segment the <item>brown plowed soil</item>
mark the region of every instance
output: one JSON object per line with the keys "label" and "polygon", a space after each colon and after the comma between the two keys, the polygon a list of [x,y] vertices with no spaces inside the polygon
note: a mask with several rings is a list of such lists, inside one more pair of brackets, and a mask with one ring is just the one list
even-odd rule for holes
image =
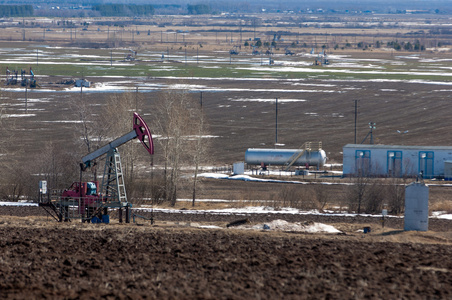
{"label": "brown plowed soil", "polygon": [[[134,224],[119,224],[112,218],[112,224],[83,224],[77,221],[69,223],[57,223],[39,215],[38,208],[27,208],[28,212],[35,211],[35,216],[14,216],[15,212],[24,212],[24,208],[0,207],[0,299],[97,299],[101,298],[114,299],[301,299],[384,299],[447,299],[452,297],[452,272],[450,223],[444,223],[442,232],[405,232],[391,228],[373,230],[371,234],[357,233],[355,229],[363,225],[358,218],[354,223],[342,223],[348,219],[335,219],[336,225],[345,232],[339,235],[229,229],[224,225],[237,216],[202,216],[208,220],[195,220],[203,224],[216,224],[224,229],[203,229],[192,227],[196,214],[155,214],[156,224],[140,220],[141,226]],[[251,222],[264,221],[271,216],[258,215]],[[290,218],[285,214],[280,218]]]}

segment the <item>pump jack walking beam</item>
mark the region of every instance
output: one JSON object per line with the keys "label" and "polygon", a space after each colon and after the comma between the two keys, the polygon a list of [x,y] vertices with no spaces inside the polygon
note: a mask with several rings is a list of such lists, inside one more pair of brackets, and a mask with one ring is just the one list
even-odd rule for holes
{"label": "pump jack walking beam", "polygon": [[134,112],[133,117],[133,130],[126,134],[118,138],[106,145],[87,155],[82,158],[82,161],[84,165],[83,168],[91,167],[91,161],[107,153],[112,149],[114,149],[127,142],[137,137],[150,155],[154,155],[154,150],[151,132],[150,131],[147,125],[141,117],[141,116]]}

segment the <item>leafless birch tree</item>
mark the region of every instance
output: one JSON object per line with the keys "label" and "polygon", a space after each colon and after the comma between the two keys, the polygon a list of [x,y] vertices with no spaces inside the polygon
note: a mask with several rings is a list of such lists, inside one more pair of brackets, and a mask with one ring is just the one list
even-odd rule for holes
{"label": "leafless birch tree", "polygon": [[194,168],[193,195],[193,204],[194,204],[198,179],[198,173],[200,162],[204,159],[206,150],[203,135],[205,135],[206,123],[199,104],[187,91],[169,91],[161,93],[158,102],[158,107],[156,111],[155,117],[157,129],[157,134],[160,135],[158,141],[161,148],[161,157],[163,160],[164,193],[162,193],[167,201],[173,206],[177,203],[177,190],[185,183],[181,175],[183,166]]}

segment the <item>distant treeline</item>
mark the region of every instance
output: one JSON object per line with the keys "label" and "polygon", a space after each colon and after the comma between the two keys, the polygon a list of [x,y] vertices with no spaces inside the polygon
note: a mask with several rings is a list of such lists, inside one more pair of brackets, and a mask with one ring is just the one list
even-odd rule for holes
{"label": "distant treeline", "polygon": [[33,16],[34,12],[32,5],[0,5],[0,17],[24,17]]}
{"label": "distant treeline", "polygon": [[146,16],[154,14],[154,7],[151,5],[135,5],[113,4],[103,4],[99,5],[93,5],[92,10],[99,12],[101,16]]}
{"label": "distant treeline", "polygon": [[209,5],[201,4],[198,4],[194,5],[187,5],[188,14],[209,14],[211,13],[211,9]]}
{"label": "distant treeline", "polygon": [[156,4],[152,5],[157,9],[162,8],[176,8],[178,9],[182,7],[181,5],[175,4]]}

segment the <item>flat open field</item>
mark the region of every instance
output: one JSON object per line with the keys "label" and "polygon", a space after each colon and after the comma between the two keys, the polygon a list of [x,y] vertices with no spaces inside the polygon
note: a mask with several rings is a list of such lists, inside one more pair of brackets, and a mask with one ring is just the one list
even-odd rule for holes
{"label": "flat open field", "polygon": [[[80,158],[87,153],[73,146],[80,138],[80,117],[74,108],[81,97],[88,103],[92,114],[97,115],[108,106],[112,96],[126,92],[140,100],[139,110],[155,135],[154,127],[155,111],[160,91],[187,91],[195,98],[201,98],[210,129],[209,134],[212,145],[201,169],[206,170],[244,160],[245,149],[256,147],[273,148],[276,141],[275,101],[278,97],[278,129],[277,142],[285,148],[298,148],[306,141],[321,141],[328,157],[327,163],[342,163],[342,146],[354,142],[354,101],[358,100],[357,144],[363,141],[368,132],[368,122],[376,122],[377,128],[373,134],[375,143],[390,144],[450,146],[449,106],[452,61],[448,52],[396,53],[389,51],[343,51],[330,55],[330,66],[312,66],[315,55],[303,52],[294,56],[274,55],[275,65],[261,64],[263,58],[245,54],[236,56],[231,64],[226,53],[206,52],[199,58],[192,52],[185,63],[184,51],[168,60],[161,60],[159,51],[142,51],[137,61],[122,61],[119,49],[113,63],[109,62],[109,49],[89,49],[57,46],[40,48],[39,61],[36,66],[32,55],[35,45],[21,43],[7,44],[14,48],[4,48],[0,63],[12,69],[33,68],[40,87],[26,90],[20,86],[5,86],[3,90],[3,114],[15,121],[12,132],[17,132],[6,146],[11,150],[21,166],[33,166],[48,149],[49,144]],[[204,198],[248,199],[255,191],[253,198],[260,197],[268,199],[284,185],[261,189],[261,184],[250,183],[246,185],[228,182],[213,186],[207,185],[200,194]],[[65,79],[82,77],[92,81],[92,87],[82,89],[58,83]],[[440,200],[448,199],[449,186],[431,187],[440,191],[432,193],[432,201],[441,194]],[[154,167],[161,167],[159,143],[156,143]],[[147,173],[152,172],[145,162],[141,169]],[[220,185],[219,194],[208,193]],[[116,137],[124,133],[110,132],[109,137]],[[342,195],[343,191],[335,189],[334,196]],[[70,181],[79,179],[76,171]]]}
{"label": "flat open field", "polygon": [[[304,63],[296,67],[282,55],[281,65],[264,66],[252,61],[242,65],[221,65],[212,67],[221,70],[212,75],[208,69],[202,77],[179,74],[178,78],[170,75],[179,72],[188,72],[187,68],[192,68],[201,75],[208,66],[197,66],[195,61],[190,65],[153,62],[122,63],[115,67],[106,66],[107,62],[94,62],[65,68],[74,73],[57,76],[37,75],[57,67],[40,62],[39,71],[33,68],[41,88],[26,91],[21,86],[4,88],[5,99],[3,105],[6,113],[17,119],[18,130],[23,130],[21,143],[40,149],[50,141],[67,145],[73,138],[79,119],[71,104],[81,98],[80,89],[70,88],[55,83],[64,78],[76,78],[82,75],[93,83],[93,87],[83,89],[83,96],[90,104],[93,114],[98,113],[100,108],[108,104],[111,94],[127,91],[134,93],[138,87],[138,94],[143,104],[139,108],[152,130],[152,116],[160,90],[186,90],[199,99],[202,91],[203,107],[208,118],[213,144],[211,151],[214,164],[229,164],[243,159],[245,150],[250,147],[275,147],[275,99],[278,98],[278,142],[288,148],[297,148],[307,141],[322,141],[330,163],[340,163],[342,159],[341,149],[345,144],[354,142],[354,100],[359,100],[357,131],[357,143],[361,143],[368,132],[368,122],[375,122],[374,142],[385,144],[430,145],[450,145],[450,132],[447,125],[450,91],[449,84],[452,74],[442,69],[447,67],[448,54],[431,53],[405,57],[382,53],[376,55],[375,61],[370,62],[368,53],[347,54],[352,57],[331,59],[331,65],[319,68],[307,65],[313,57],[290,58]],[[61,50],[47,50],[50,61],[61,54]],[[395,63],[402,65],[401,69],[389,72],[382,70]],[[11,68],[16,64],[20,70],[23,63],[3,62]],[[109,71],[115,74],[128,74],[127,76],[109,75]],[[410,131],[402,136],[396,131]],[[58,62],[56,66],[64,67],[66,63]],[[426,70],[431,64],[437,70]],[[74,50],[74,56],[83,51],[79,50]],[[129,68],[136,69],[135,77]],[[220,61],[216,55],[210,59]]]}
{"label": "flat open field", "polygon": [[[448,19],[416,16],[397,19],[392,16],[381,17],[371,26],[353,26],[371,21],[363,17],[330,22],[327,29],[324,23],[310,19],[300,23],[284,16],[265,16],[256,26],[252,18],[232,25],[230,19],[221,17],[192,19],[156,17],[153,24],[120,27],[91,23],[88,28],[61,26],[55,22],[21,28],[6,24],[0,28],[0,66],[5,85],[1,89],[2,153],[0,162],[15,168],[3,169],[2,178],[12,178],[30,188],[22,194],[33,200],[44,173],[37,165],[51,165],[57,174],[75,165],[75,171],[53,188],[67,188],[67,182],[78,181],[78,160],[87,152],[78,147],[81,134],[78,104],[86,102],[91,116],[99,116],[112,102],[112,97],[129,92],[157,140],[154,123],[159,93],[167,91],[185,91],[201,102],[210,127],[208,138],[212,143],[201,169],[207,171],[243,160],[246,148],[265,147],[299,148],[304,142],[321,142],[331,164],[342,164],[342,146],[354,142],[355,100],[359,100],[356,143],[365,142],[369,121],[378,124],[373,134],[375,143],[413,145],[452,146],[449,124],[452,74],[452,53],[447,45],[438,48],[438,42],[447,43],[448,34],[428,35],[429,28],[447,26]],[[155,224],[106,224],[56,223],[36,209],[0,207],[0,297],[6,299],[85,298],[242,299],[350,299],[375,298],[447,299],[452,297],[451,225],[449,220],[431,219],[429,233],[403,232],[402,218],[390,217],[382,230],[379,218],[360,216],[345,217],[313,215],[263,214],[256,215],[189,214],[190,203],[176,203],[176,213],[154,213]],[[232,201],[223,206],[268,205],[270,199],[276,207],[282,206],[281,195],[289,184],[203,179],[197,199],[219,199]],[[335,226],[341,234],[318,234],[226,228],[227,223],[247,217],[251,226],[282,219],[291,222],[319,222]],[[328,207],[342,207],[349,178],[314,176],[301,179],[314,185],[321,182],[330,195]],[[7,84],[6,67],[10,70],[33,70],[39,87],[33,89]],[[252,48],[243,46],[244,41],[259,37],[270,43],[279,31],[284,31],[272,56],[251,54]],[[431,204],[450,203],[451,188],[446,182],[429,182]],[[152,170],[162,167],[161,151],[157,142],[152,168],[146,155],[136,173],[150,182]],[[384,46],[395,39],[406,41],[420,40],[428,48],[424,51],[396,51]],[[91,87],[81,89],[63,82],[84,77],[91,82]],[[329,65],[312,65],[323,46],[327,49]],[[54,149],[71,157],[56,167],[52,156]],[[192,191],[180,188],[179,198],[190,199]],[[239,55],[229,55],[229,49],[240,43]],[[357,232],[365,226],[373,227],[370,235]],[[275,98],[278,102],[278,130],[276,135]],[[138,51],[134,60],[124,59],[133,51]],[[111,139],[126,132],[107,132]],[[378,50],[374,45],[376,39],[384,41]],[[287,45],[295,55],[284,55]],[[309,185],[299,184],[299,190],[308,190]],[[283,20],[293,24],[281,28]],[[148,217],[152,213],[139,211]]]}

